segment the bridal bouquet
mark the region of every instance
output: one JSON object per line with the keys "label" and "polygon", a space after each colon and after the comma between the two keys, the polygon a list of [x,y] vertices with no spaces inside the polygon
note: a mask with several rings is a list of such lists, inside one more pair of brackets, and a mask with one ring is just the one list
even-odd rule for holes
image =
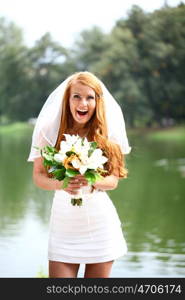
{"label": "bridal bouquet", "polygon": [[[103,154],[102,150],[98,148],[96,142],[88,142],[87,138],[82,138],[78,135],[74,135],[64,134],[66,140],[61,142],[59,151],[51,146],[46,146],[41,149],[41,154],[44,159],[44,165],[48,170],[48,172],[52,174],[54,178],[64,182],[62,188],[67,188],[70,178],[75,176],[79,174],[84,175],[90,185],[94,184],[98,180],[102,179],[102,174],[108,172],[104,169],[104,165],[108,159]],[[81,188],[78,195],[74,195],[71,201],[72,205],[82,206],[82,193]]]}

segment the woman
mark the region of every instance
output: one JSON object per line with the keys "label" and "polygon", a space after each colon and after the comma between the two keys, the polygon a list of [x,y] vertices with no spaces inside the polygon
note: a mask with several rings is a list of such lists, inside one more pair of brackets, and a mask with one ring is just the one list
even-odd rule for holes
{"label": "woman", "polygon": [[[63,133],[76,134],[86,138],[90,141],[96,141],[98,145],[105,153],[108,159],[106,166],[108,173],[103,179],[95,183],[83,197],[83,205],[80,207],[76,206],[72,206],[70,200],[73,195],[77,194],[80,188],[87,186],[87,181],[84,176],[78,175],[70,180],[67,188],[62,188],[62,182],[49,177],[47,172],[43,165],[43,160],[33,146],[28,161],[34,161],[33,174],[33,179],[35,184],[42,189],[55,191],[51,213],[48,254],[49,264],[49,277],[77,277],[79,267],[81,262],[85,264],[85,272],[84,277],[109,277],[114,260],[127,252],[127,246],[121,230],[121,223],[115,208],[106,191],[116,189],[119,179],[127,177],[127,171],[124,166],[123,153],[129,153],[131,149],[128,144],[123,117],[118,106],[101,81],[94,74],[87,72],[80,72],[72,75],[52,93],[41,111],[36,124],[33,135],[32,145],[41,147],[47,144],[53,145],[59,150],[60,142],[64,137]],[[125,130],[119,134],[120,129]],[[112,115],[116,112],[115,116]]]}

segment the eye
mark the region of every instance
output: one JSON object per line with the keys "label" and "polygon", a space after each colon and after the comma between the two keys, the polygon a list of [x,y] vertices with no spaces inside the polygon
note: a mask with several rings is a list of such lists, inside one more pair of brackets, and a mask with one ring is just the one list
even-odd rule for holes
{"label": "eye", "polygon": [[73,98],[79,99],[81,97],[77,94],[73,95]]}
{"label": "eye", "polygon": [[86,98],[89,100],[94,99],[94,96],[90,95]]}

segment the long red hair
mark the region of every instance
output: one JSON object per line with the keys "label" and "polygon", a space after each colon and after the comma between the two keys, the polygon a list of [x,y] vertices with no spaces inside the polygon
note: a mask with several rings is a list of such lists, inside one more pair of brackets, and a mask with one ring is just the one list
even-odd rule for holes
{"label": "long red hair", "polygon": [[103,151],[105,156],[108,158],[108,162],[105,165],[105,169],[109,172],[105,175],[109,175],[113,174],[121,178],[126,178],[128,171],[125,167],[125,159],[118,144],[114,143],[108,139],[108,132],[106,119],[104,102],[102,89],[100,83],[99,79],[93,74],[89,72],[85,71],[86,72],[78,72],[74,74],[72,78],[68,83],[63,97],[61,121],[58,136],[55,147],[59,150],[61,140],[64,140],[65,138],[63,134],[71,132],[73,124],[73,118],[70,110],[69,103],[70,91],[71,87],[74,83],[78,82],[92,88],[95,92],[96,107],[93,115],[90,119],[85,126],[88,132],[87,139],[90,141],[96,141],[99,148]]}

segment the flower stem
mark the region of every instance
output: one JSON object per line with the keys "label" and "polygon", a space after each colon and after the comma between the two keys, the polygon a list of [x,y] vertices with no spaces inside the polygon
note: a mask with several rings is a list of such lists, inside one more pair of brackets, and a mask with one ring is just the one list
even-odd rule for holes
{"label": "flower stem", "polygon": [[73,206],[78,205],[76,206],[81,206],[82,204],[82,198],[73,198],[71,199],[71,203]]}

